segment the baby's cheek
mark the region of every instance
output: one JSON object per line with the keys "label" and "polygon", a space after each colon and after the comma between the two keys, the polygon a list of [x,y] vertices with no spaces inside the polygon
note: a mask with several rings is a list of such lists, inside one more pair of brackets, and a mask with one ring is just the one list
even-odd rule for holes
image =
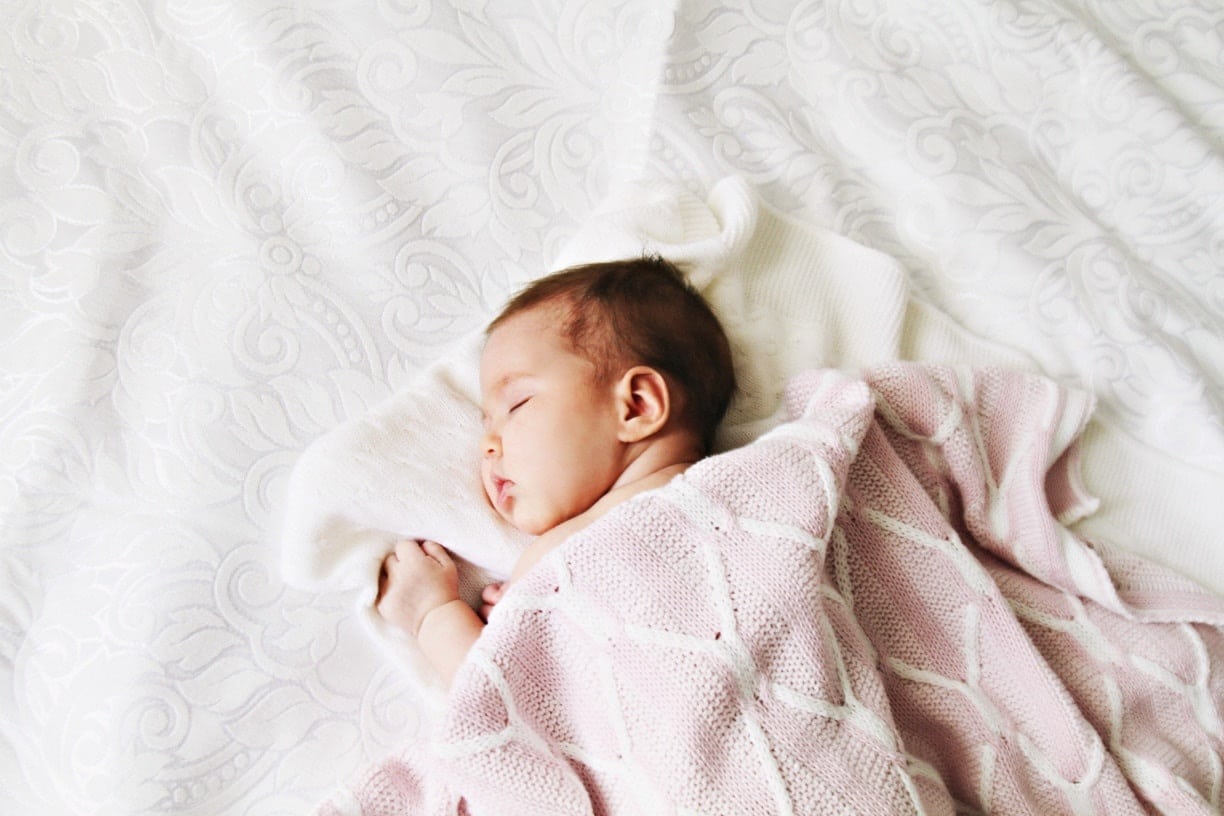
{"label": "baby's cheek", "polygon": [[491,478],[489,472],[488,467],[482,465],[481,472],[481,482],[482,492],[486,503],[490,506],[494,506],[492,490],[491,489]]}

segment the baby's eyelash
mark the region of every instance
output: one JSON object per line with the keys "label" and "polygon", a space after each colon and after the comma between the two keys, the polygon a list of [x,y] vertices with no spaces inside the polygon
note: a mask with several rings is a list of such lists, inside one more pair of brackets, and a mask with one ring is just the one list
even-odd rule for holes
{"label": "baby's eyelash", "polygon": [[512,404],[507,413],[512,413],[529,401],[531,397],[525,397]]}

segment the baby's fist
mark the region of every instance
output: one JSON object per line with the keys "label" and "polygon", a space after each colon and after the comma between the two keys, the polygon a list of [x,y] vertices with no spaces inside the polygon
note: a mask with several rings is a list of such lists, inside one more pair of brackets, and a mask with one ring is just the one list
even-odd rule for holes
{"label": "baby's fist", "polygon": [[412,635],[417,635],[423,620],[430,611],[458,598],[458,575],[454,562],[442,546],[432,541],[403,540],[383,560],[375,608],[380,616]]}

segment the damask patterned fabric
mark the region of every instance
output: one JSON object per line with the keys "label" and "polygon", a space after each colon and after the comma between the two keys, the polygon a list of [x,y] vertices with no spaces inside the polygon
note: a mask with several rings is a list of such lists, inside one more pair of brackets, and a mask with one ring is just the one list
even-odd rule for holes
{"label": "damask patterned fabric", "polygon": [[610,188],[625,177],[663,177],[702,195],[720,177],[742,175],[768,205],[899,259],[916,294],[978,334],[1029,356],[1052,377],[1093,391],[1107,420],[1194,468],[1224,472],[1224,149],[1224,8],[1209,0],[951,1],[578,0],[517,4],[432,0],[363,2],[18,0],[5,4],[0,48],[0,624],[0,813],[255,814],[307,811],[341,780],[411,736],[420,716],[405,678],[364,638],[347,602],[284,587],[268,536],[291,466],[311,440],[386,398],[486,318],[514,286],[548,266]]}

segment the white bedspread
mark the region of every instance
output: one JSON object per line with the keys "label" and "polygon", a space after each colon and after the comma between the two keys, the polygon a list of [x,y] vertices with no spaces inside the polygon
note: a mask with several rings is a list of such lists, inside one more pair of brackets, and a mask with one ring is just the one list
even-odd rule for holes
{"label": "white bedspread", "polygon": [[[703,198],[720,178],[741,176],[768,207],[896,259],[920,308],[935,308],[1063,382],[1094,393],[1103,420],[1179,462],[1178,477],[1224,475],[1224,7],[1170,0],[1030,4],[951,1],[674,2],[298,2],[16,1],[0,12],[0,421],[0,806],[3,814],[264,814],[307,811],[346,777],[412,735],[421,717],[410,682],[366,636],[347,596],[309,593],[283,584],[273,532],[291,469],[311,441],[380,403],[478,327],[518,283],[555,264],[600,201],[628,178],[666,179]],[[1205,529],[1204,559],[1224,532]]]}

